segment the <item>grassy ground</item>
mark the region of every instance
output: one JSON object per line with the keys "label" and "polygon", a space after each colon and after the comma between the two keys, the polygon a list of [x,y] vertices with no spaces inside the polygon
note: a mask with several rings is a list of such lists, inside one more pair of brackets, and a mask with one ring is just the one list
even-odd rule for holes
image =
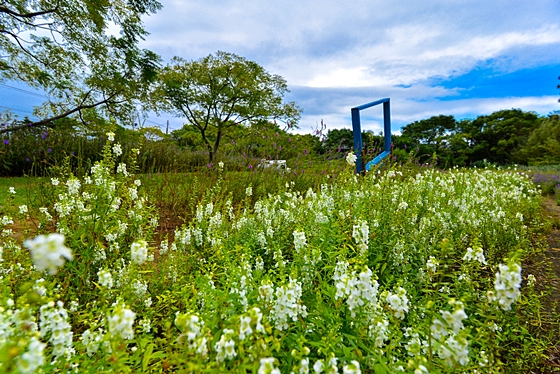
{"label": "grassy ground", "polygon": [[[38,202],[39,193],[41,184],[46,182],[48,178],[28,177],[14,177],[10,178],[0,178],[0,202],[10,202],[10,205],[14,206],[27,205],[31,205]],[[0,204],[0,213],[3,214],[9,207]],[[13,194],[9,191],[12,186],[17,193]]]}
{"label": "grassy ground", "polygon": [[[281,173],[270,171],[232,172],[222,172],[209,170],[205,172],[191,173],[147,174],[138,176],[142,182],[142,186],[152,192],[160,216],[159,229],[162,233],[170,232],[183,222],[192,219],[195,214],[196,204],[212,199],[216,202],[231,199],[234,206],[242,207],[248,201],[254,202],[270,194],[280,194],[286,184],[292,185],[291,189],[305,192],[310,188],[316,189],[322,183],[329,183],[329,177],[302,173]],[[50,189],[41,187],[52,185],[49,178],[5,178],[0,180],[0,198],[7,198],[8,203],[2,208],[5,212],[17,210],[19,205],[25,204],[35,208],[47,205],[50,200],[57,199],[58,195],[47,196],[46,191]],[[528,321],[541,324],[544,329],[558,327],[557,321],[550,319],[550,309],[531,308],[531,305],[525,305],[520,311],[521,317]],[[558,346],[555,342],[548,353],[548,366],[542,372],[551,373],[557,368],[556,354]],[[548,278],[548,273],[534,272],[539,284],[547,282],[555,278]],[[515,340],[515,348],[521,351],[524,343]],[[541,326],[534,327],[536,333],[541,334]],[[14,187],[17,194],[10,194],[10,187]],[[557,341],[557,336],[551,336],[548,341]],[[251,185],[251,194],[247,190],[247,185]],[[14,227],[16,236],[20,232]],[[162,311],[168,309],[162,304]],[[32,237],[32,232],[24,237]],[[213,209],[219,209],[217,203]],[[399,182],[405,183],[405,178]]]}

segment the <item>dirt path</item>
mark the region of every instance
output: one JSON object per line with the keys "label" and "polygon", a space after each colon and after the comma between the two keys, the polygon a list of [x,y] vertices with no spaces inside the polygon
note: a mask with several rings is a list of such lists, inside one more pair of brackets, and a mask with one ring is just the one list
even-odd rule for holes
{"label": "dirt path", "polygon": [[547,235],[547,240],[549,247],[544,253],[551,264],[551,269],[558,279],[554,280],[557,288],[560,286],[560,252],[560,207],[554,199],[548,196],[543,202],[543,206],[545,214],[549,215],[555,222],[553,231]]}
{"label": "dirt path", "polygon": [[537,259],[534,263],[530,264],[526,270],[533,273],[538,281],[541,285],[540,289],[545,290],[549,287],[549,294],[542,302],[541,314],[543,321],[543,325],[550,330],[554,337],[553,340],[557,344],[549,349],[549,359],[547,363],[550,365],[550,372],[560,373],[560,207],[553,197],[548,197],[543,200],[543,213],[552,220],[553,224],[552,231],[546,236],[548,247],[544,252],[544,255]]}

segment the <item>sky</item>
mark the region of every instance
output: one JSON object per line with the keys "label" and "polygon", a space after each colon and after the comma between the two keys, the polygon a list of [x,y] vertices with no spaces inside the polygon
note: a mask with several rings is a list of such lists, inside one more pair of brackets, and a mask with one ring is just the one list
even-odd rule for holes
{"label": "sky", "polygon": [[[159,12],[143,19],[145,27],[150,33],[140,45],[159,54],[167,64],[174,55],[194,61],[217,51],[231,52],[258,63],[270,73],[283,76],[290,90],[285,96],[285,101],[294,101],[303,110],[298,132],[310,133],[323,121],[328,129],[351,128],[350,108],[386,97],[391,99],[392,132],[399,133],[401,127],[411,122],[442,114],[454,116],[458,119],[475,117],[504,109],[517,108],[545,115],[560,109],[558,84],[560,73],[560,0],[404,0],[398,1],[356,0],[352,2],[295,0],[160,0],[164,7]],[[382,131],[382,106],[377,106],[361,112],[363,130]],[[150,115],[147,125],[164,125],[168,119],[171,129],[180,128],[185,121],[181,118]],[[20,109],[28,108],[26,101],[37,100],[30,95],[0,85],[0,95],[22,95]]]}

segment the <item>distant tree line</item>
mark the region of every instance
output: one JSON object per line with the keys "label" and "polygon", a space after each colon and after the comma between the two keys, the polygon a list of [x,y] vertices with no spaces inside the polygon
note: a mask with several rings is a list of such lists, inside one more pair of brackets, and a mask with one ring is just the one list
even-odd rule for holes
{"label": "distant tree line", "polygon": [[[544,117],[532,112],[526,112],[519,109],[510,109],[495,112],[489,115],[482,115],[475,118],[458,120],[449,115],[439,115],[410,123],[402,127],[401,135],[392,135],[393,155],[398,160],[403,161],[413,156],[421,163],[437,160],[438,167],[469,166],[478,166],[486,164],[503,165],[519,164],[532,165],[560,164],[560,116],[557,112]],[[337,129],[328,131],[322,152],[348,151],[353,145],[353,135],[351,129]],[[365,132],[362,134],[364,151],[373,155],[365,157],[371,159],[383,149],[383,136]]]}

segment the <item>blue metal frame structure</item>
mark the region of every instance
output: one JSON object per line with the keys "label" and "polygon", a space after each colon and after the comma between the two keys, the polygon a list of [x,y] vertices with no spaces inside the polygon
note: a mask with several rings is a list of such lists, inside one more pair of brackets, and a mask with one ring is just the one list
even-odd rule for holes
{"label": "blue metal frame structure", "polygon": [[367,172],[373,166],[381,162],[381,160],[390,154],[391,150],[391,132],[390,109],[390,98],[385,98],[379,100],[358,106],[351,109],[352,122],[354,142],[354,151],[357,158],[356,161],[356,172],[359,173],[363,172],[363,162],[362,135],[360,117],[360,111],[383,103],[384,136],[384,151],[364,166]]}

